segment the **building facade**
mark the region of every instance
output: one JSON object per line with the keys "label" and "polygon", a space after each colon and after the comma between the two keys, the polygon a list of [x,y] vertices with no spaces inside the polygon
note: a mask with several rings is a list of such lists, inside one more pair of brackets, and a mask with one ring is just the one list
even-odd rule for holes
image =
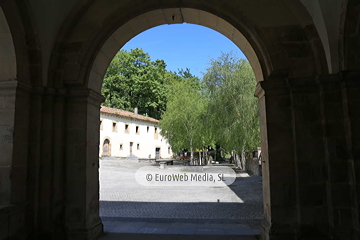
{"label": "building facade", "polygon": [[159,121],[153,118],[140,115],[135,112],[131,112],[102,106],[100,112],[100,134],[99,157],[116,157],[125,158],[129,157],[146,158],[170,158],[172,154],[171,148],[166,139],[160,134],[160,130],[158,126]]}

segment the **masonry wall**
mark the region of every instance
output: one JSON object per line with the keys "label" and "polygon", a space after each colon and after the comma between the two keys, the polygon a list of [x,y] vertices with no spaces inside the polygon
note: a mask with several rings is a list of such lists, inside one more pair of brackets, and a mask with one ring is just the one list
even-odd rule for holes
{"label": "masonry wall", "polygon": [[[105,114],[101,114],[100,119],[102,122],[102,130],[100,130],[100,137],[99,156],[103,156],[103,146],[106,139],[110,140],[110,157],[118,157],[125,158],[130,156],[130,142],[133,142],[132,151],[132,155],[133,155],[139,158],[155,158],[155,152],[156,148],[160,148],[160,158],[170,158],[172,154],[171,148],[166,139],[160,134],[160,130],[157,124],[152,123],[121,118]],[[113,123],[116,123],[116,128],[113,132]],[[128,124],[128,130],[125,130],[125,124]],[[138,133],[136,133],[136,127],[139,126]],[[155,134],[155,127],[157,130],[158,134]],[[137,146],[139,143],[139,150]]]}

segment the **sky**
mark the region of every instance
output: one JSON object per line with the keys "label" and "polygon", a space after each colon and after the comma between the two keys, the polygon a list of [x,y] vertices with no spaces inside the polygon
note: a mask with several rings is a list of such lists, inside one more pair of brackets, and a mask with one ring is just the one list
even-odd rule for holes
{"label": "sky", "polygon": [[179,24],[163,25],[152,28],[137,35],[124,45],[122,49],[129,51],[131,49],[138,48],[142,48],[145,52],[149,54],[152,60],[160,59],[164,60],[167,65],[167,70],[172,71],[176,71],[180,68],[190,68],[190,72],[195,76],[202,77],[202,73],[204,73],[209,66],[208,61],[212,58],[217,59],[221,54],[221,52],[228,52],[232,51],[240,58],[246,58],[240,50],[233,42],[221,34],[209,28],[197,25],[183,23],[185,24]]}

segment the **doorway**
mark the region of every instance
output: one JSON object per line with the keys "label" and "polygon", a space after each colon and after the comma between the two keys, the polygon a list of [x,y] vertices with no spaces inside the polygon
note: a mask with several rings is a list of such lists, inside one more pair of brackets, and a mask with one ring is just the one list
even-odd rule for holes
{"label": "doorway", "polygon": [[130,142],[130,156],[134,155],[133,154],[133,142]]}
{"label": "doorway", "polygon": [[158,159],[160,158],[160,148],[156,148],[155,151],[155,158]]}
{"label": "doorway", "polygon": [[110,143],[109,139],[105,139],[103,145],[103,152],[102,156],[107,157],[111,156],[110,151]]}

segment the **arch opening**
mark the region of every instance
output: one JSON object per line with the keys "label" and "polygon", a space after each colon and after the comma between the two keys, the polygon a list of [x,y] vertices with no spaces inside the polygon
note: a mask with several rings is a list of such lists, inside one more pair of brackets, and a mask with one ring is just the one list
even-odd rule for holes
{"label": "arch opening", "polygon": [[229,23],[216,15],[200,10],[188,8],[170,8],[168,9],[163,9],[155,10],[139,15],[123,25],[114,32],[107,40],[101,48],[94,61],[90,73],[88,83],[89,88],[99,93],[101,92],[102,80],[105,74],[107,68],[113,58],[119,50],[123,46],[132,38],[144,31],[154,27],[166,24],[173,24],[190,23],[210,28],[222,34],[234,43],[245,55],[254,71],[256,80],[258,82],[264,80],[263,70],[259,60],[254,50],[248,41],[241,32]]}
{"label": "arch opening", "polygon": [[110,157],[111,155],[111,144],[109,139],[107,138],[103,141],[102,156],[105,157]]}
{"label": "arch opening", "polygon": [[[130,39],[143,31],[159,25],[187,22],[208,27],[221,33],[233,41],[244,53],[248,59],[255,73],[258,85],[256,94],[259,98],[261,126],[261,138],[265,140],[262,144],[267,145],[268,138],[267,133],[269,131],[269,136],[277,135],[278,131],[283,134],[284,139],[282,143],[287,143],[287,155],[281,156],[281,160],[293,159],[291,141],[293,132],[281,132],[276,123],[272,122],[269,130],[266,121],[268,111],[277,112],[287,112],[281,118],[289,129],[292,129],[290,109],[291,100],[288,96],[288,78],[297,78],[312,77],[317,73],[327,70],[315,61],[318,60],[322,61],[321,56],[316,60],[303,26],[294,20],[285,25],[281,24],[273,26],[266,25],[260,31],[255,24],[250,27],[252,31],[263,35],[259,37],[244,32],[246,38],[242,35],[238,36],[237,29],[219,17],[206,11],[193,9],[189,9],[190,17],[186,17],[186,8],[165,8],[151,11],[123,21],[120,27],[111,35],[106,35],[110,30],[98,31],[96,36],[86,31],[82,39],[84,43],[77,54],[76,63],[69,61],[70,63],[64,71],[69,75],[64,75],[64,84],[70,88],[72,84],[80,84],[96,93],[100,93],[103,79],[107,68],[112,59],[121,47]],[[264,220],[270,225],[274,216],[274,222],[283,220],[277,219],[278,215],[272,213],[273,209],[277,210],[275,204],[271,206],[270,183],[264,186]],[[268,148],[262,148],[263,158],[269,169],[268,159]],[[279,77],[278,81],[261,81],[270,76]],[[275,103],[279,101],[286,102],[281,106],[274,104],[268,106],[268,101]],[[281,150],[272,144],[273,156]],[[80,35],[76,35],[68,41],[70,46]],[[264,91],[263,86],[268,88],[267,102],[264,97]],[[282,195],[284,191],[273,188],[277,191],[275,197]],[[295,181],[291,172],[286,175],[291,181]],[[280,121],[273,113],[271,121]],[[291,194],[287,199],[292,202],[296,202]],[[282,184],[288,180],[284,178],[277,182]],[[277,96],[279,90],[285,97]],[[91,40],[84,40],[87,33]],[[291,171],[294,164],[292,161],[289,165]],[[270,180],[269,170],[265,179]],[[300,46],[303,50],[294,51]],[[272,37],[265,37],[269,32]],[[249,53],[245,52],[248,45]],[[99,193],[93,192],[94,196]],[[252,48],[249,41],[253,44]],[[268,94],[272,91],[273,95]]]}
{"label": "arch opening", "polygon": [[[138,206],[133,208],[140,208],[140,210],[143,206],[139,203],[133,205],[133,204],[130,199],[126,200],[122,199],[118,199],[117,207],[113,207],[116,208],[121,208],[121,201],[131,201],[125,203],[129,205],[127,206]],[[163,150],[159,147],[156,147],[155,150],[155,155],[153,152],[151,155],[152,157],[159,158],[160,156],[160,152]],[[107,208],[110,204],[106,201],[109,200],[105,198],[106,194],[104,194],[102,196],[102,200],[100,201],[100,205],[101,207],[103,203]],[[171,200],[173,200],[170,202],[175,202],[180,205],[186,206],[187,205],[182,202],[176,202],[177,201],[172,198]],[[99,188],[103,188],[105,184],[103,183],[106,182],[106,178],[100,180],[102,186]],[[118,145],[115,138],[111,138],[113,139],[113,145],[116,146],[114,149],[117,148]],[[235,193],[237,189],[234,190],[230,188],[230,194],[236,195],[236,194],[240,192]],[[130,142],[130,155],[132,155],[132,142]],[[119,168],[118,172],[122,168],[121,163],[118,163],[117,166]],[[102,165],[102,171],[106,171],[103,169],[106,169],[107,166],[106,165]],[[236,199],[243,203],[243,201],[239,196],[235,196],[235,198],[239,198],[241,199]],[[129,217],[137,217],[141,218],[142,217],[138,215],[134,215],[132,216],[126,216]],[[147,216],[150,217],[157,218],[156,215],[151,215],[151,214]],[[131,167],[127,167],[125,168],[127,172],[131,171],[129,168]],[[115,215],[112,217],[124,217],[124,215],[119,215],[115,216]],[[207,206],[211,207],[211,204],[207,203],[203,203]],[[103,177],[106,174],[104,173],[99,174]],[[255,85],[256,83],[254,80],[253,84],[255,90]],[[149,202],[145,201],[146,204],[151,204],[151,202]],[[118,159],[121,161],[123,161],[122,157]],[[110,203],[114,206],[116,206],[116,204],[114,203]],[[234,201],[234,205],[239,203]],[[204,201],[204,199],[202,199],[198,201]],[[101,213],[102,209],[100,206],[100,211]],[[260,213],[261,217],[262,219],[262,215],[264,214]],[[108,212],[109,211],[103,210],[104,212]],[[119,49],[116,49],[116,54],[118,50]],[[126,195],[128,194],[124,193],[125,196],[128,196]],[[104,54],[102,51],[100,54]],[[186,195],[187,195],[187,193],[183,194]],[[146,198],[149,199],[150,199],[150,197]],[[99,91],[101,90],[97,90],[95,91]],[[262,205],[261,203],[261,207],[262,209]],[[107,216],[109,215],[105,215],[105,217]],[[114,189],[113,191],[110,192],[114,192]],[[168,216],[165,217],[169,217],[169,214]],[[208,50],[211,51],[211,49]],[[111,183],[108,184],[111,185]],[[225,216],[225,215],[226,214],[222,215]],[[113,177],[115,178],[114,175]],[[124,191],[125,193],[125,188]],[[169,205],[171,204],[166,204]],[[134,212],[135,214],[135,209]],[[94,88],[93,90],[95,90]],[[131,165],[130,163],[129,165]],[[194,193],[193,195],[195,195]],[[139,199],[138,201],[140,201]],[[259,210],[258,212],[260,212]],[[196,215],[195,213],[194,215]],[[110,124],[109,125],[110,127]],[[102,137],[101,138],[102,140]],[[115,151],[116,153],[116,150]],[[115,157],[115,154],[114,155]],[[231,192],[232,191],[234,192]]]}
{"label": "arch opening", "polygon": [[[137,34],[155,26],[187,22],[209,27],[233,40],[245,38],[239,49],[250,47],[248,57],[259,82],[256,94],[259,98],[262,138],[267,148],[262,148],[264,163],[268,169],[266,178],[270,183],[264,187],[264,207],[263,236],[295,238],[299,236],[314,238],[335,237],[345,234],[350,238],[358,228],[358,180],[355,175],[357,167],[352,156],[356,156],[359,143],[356,130],[358,94],[359,42],[359,4],[355,1],[339,1],[324,5],[317,3],[312,13],[306,3],[312,4],[311,0],[291,1],[159,1],[153,0],[125,1],[80,1],[69,7],[69,12],[62,13],[60,9],[54,8],[64,18],[56,18],[61,29],[56,37],[56,27],[52,38],[40,23],[35,31],[29,24],[33,18],[25,13],[32,10],[26,1],[3,1],[0,18],[0,108],[1,114],[0,133],[0,205],[27,203],[26,224],[29,230],[49,234],[62,233],[74,238],[94,236],[103,230],[98,212],[98,166],[99,140],[97,131],[101,98],[100,93],[103,76],[113,56],[126,42]],[[53,42],[55,50],[28,46],[35,43],[37,32],[41,32],[44,42]],[[44,63],[43,74],[38,74],[42,65],[39,56],[51,56],[51,62]],[[34,15],[47,11],[49,18],[54,16],[47,9],[48,5],[36,5],[41,7]],[[345,202],[335,196],[349,197]],[[112,137],[113,150],[118,147]],[[45,90],[36,81],[44,82]],[[349,216],[343,225],[342,216]],[[252,62],[250,55],[257,59]],[[32,168],[28,163],[36,163]],[[313,193],[313,198],[309,198],[309,193]],[[51,117],[54,121],[45,121]]]}

